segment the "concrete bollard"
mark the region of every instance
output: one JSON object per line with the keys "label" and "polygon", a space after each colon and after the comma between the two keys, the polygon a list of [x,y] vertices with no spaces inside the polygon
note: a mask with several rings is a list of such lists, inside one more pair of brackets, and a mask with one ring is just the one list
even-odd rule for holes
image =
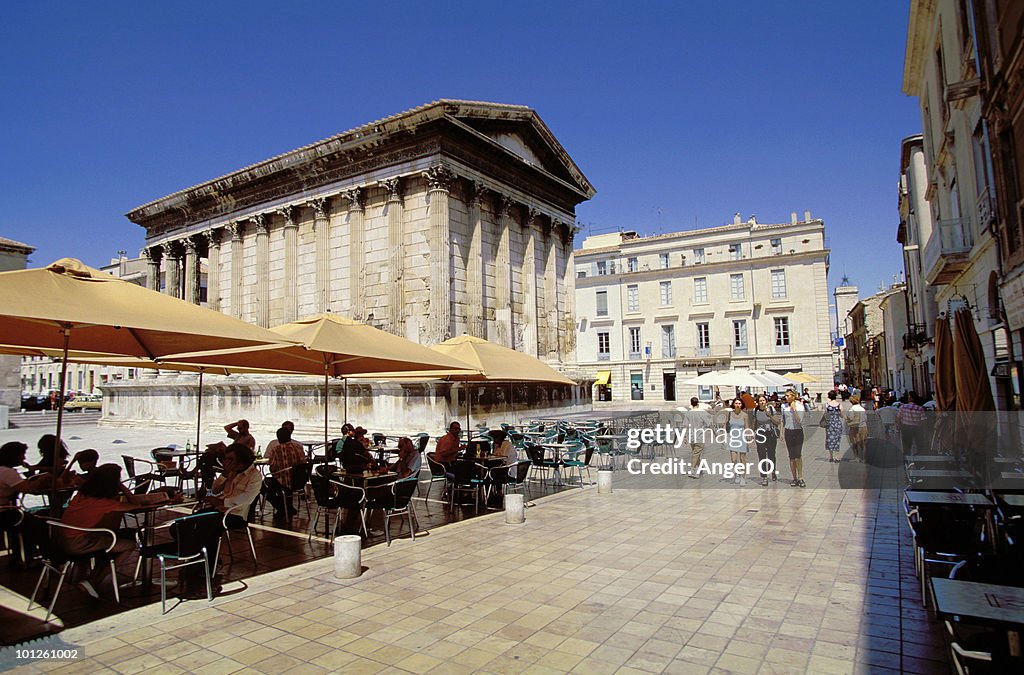
{"label": "concrete bollard", "polygon": [[504,496],[505,520],[505,524],[520,524],[525,522],[525,510],[524,495],[519,493],[509,493]]}
{"label": "concrete bollard", "polygon": [[613,472],[609,470],[600,470],[597,472],[598,476],[597,482],[598,490],[598,494],[608,494],[612,493],[612,480]]}
{"label": "concrete bollard", "polygon": [[358,578],[361,574],[361,537],[357,535],[343,535],[335,538],[334,543],[334,577],[340,579]]}

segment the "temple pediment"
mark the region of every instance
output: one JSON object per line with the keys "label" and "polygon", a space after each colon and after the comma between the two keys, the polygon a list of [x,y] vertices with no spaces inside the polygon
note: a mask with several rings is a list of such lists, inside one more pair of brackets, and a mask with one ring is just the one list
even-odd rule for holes
{"label": "temple pediment", "polygon": [[468,159],[481,173],[497,172],[506,183],[515,172],[542,186],[558,203],[570,206],[590,198],[596,193],[592,185],[534,110],[519,105],[444,99],[378,120],[293,150],[139,206],[126,215],[130,220],[146,227],[160,227],[212,217],[297,192],[306,192],[420,157],[449,155],[457,159]]}

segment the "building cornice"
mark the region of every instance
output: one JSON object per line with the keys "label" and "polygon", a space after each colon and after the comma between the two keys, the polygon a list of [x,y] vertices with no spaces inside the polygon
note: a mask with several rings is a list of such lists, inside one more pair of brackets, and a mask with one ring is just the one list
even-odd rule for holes
{"label": "building cornice", "polygon": [[[730,260],[647,270],[639,270],[635,272],[619,272],[613,275],[589,276],[575,279],[577,288],[582,288],[603,285],[613,286],[617,284],[699,277],[731,271],[740,272],[750,271],[752,265],[755,270],[788,267],[795,263],[827,263],[830,249],[817,249],[812,251],[763,256],[748,257],[737,260]],[[581,260],[577,250],[575,263],[584,265],[586,260]]]}
{"label": "building cornice", "polygon": [[904,94],[911,96],[919,95],[922,82],[924,64],[930,53],[933,20],[935,11],[935,0],[912,0],[911,4],[908,24],[902,90]]}

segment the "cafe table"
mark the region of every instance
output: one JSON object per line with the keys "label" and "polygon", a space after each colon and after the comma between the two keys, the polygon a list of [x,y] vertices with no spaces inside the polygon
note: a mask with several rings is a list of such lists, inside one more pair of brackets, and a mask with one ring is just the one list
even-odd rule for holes
{"label": "cafe table", "polygon": [[1024,495],[1016,494],[999,494],[997,498],[1000,501],[1011,507],[1018,508],[1024,508]]}
{"label": "cafe table", "polygon": [[944,492],[909,490],[905,493],[909,503],[914,506],[923,504],[945,506],[971,506],[983,508],[993,508],[994,504],[986,495],[975,493]]}
{"label": "cafe table", "polygon": [[1020,632],[1024,627],[1024,588],[936,577],[932,577],[933,594],[937,613],[946,616],[957,616],[970,622],[996,627],[1007,631],[1009,654],[1015,657],[1021,657]]}
{"label": "cafe table", "polygon": [[561,443],[542,443],[540,447],[553,450],[555,455],[552,459],[557,462],[554,472],[553,485],[560,486],[564,485],[560,472],[560,465],[564,451],[578,446]]}
{"label": "cafe table", "polygon": [[906,455],[903,460],[907,463],[954,463],[957,461],[955,457],[948,455]]}
{"label": "cafe table", "polygon": [[914,469],[908,470],[908,476],[912,481],[923,480],[938,480],[942,479],[953,480],[969,480],[973,477],[970,472],[962,470],[919,469]]}

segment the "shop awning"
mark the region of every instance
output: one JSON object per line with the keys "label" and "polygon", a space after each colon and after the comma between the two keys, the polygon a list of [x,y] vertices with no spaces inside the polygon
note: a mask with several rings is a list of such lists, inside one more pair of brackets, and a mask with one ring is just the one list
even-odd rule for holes
{"label": "shop awning", "polygon": [[596,381],[595,379],[595,384],[601,386],[606,386],[609,384],[611,373],[611,371],[598,371]]}

